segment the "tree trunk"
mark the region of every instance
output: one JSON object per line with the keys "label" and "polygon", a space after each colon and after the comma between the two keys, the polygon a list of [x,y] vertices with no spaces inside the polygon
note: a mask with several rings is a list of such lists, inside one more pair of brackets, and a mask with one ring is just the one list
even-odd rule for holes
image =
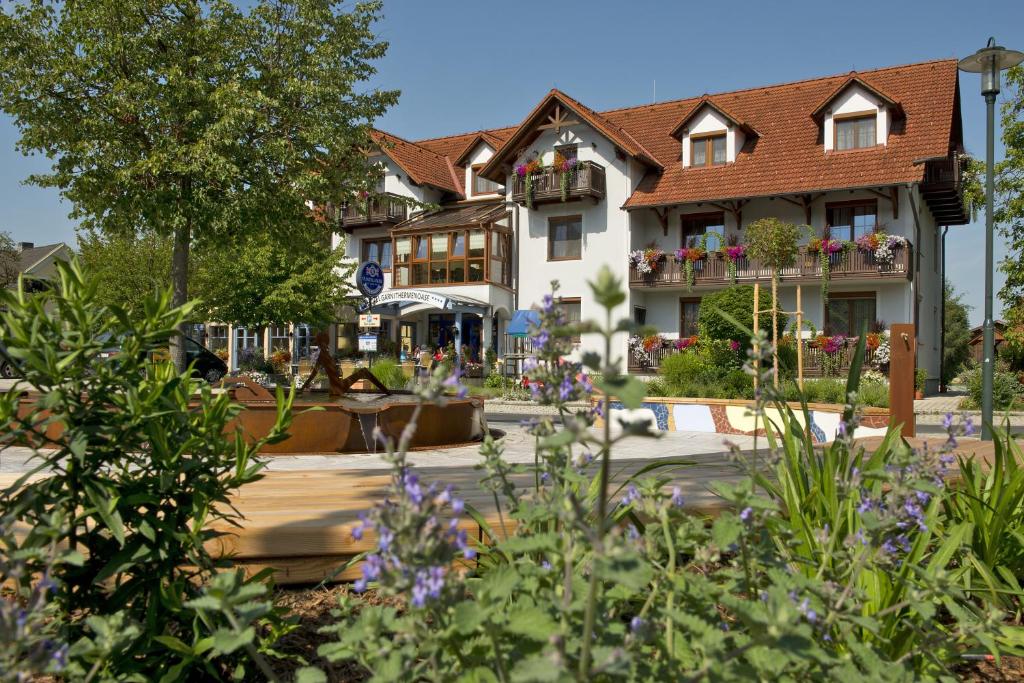
{"label": "tree trunk", "polygon": [[[182,197],[187,218],[175,227],[171,269],[172,291],[172,305],[176,307],[184,305],[188,299],[189,258],[192,223],[190,207],[191,181],[187,178],[182,181]],[[178,329],[179,334],[172,335],[169,347],[171,361],[178,372],[184,372],[187,366],[184,337],[187,324],[183,322]]]}

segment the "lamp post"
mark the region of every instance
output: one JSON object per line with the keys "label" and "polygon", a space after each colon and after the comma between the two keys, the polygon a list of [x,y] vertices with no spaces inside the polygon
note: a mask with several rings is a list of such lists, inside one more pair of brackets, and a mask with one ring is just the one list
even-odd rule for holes
{"label": "lamp post", "polygon": [[990,38],[986,47],[961,60],[958,65],[960,71],[981,74],[981,92],[986,102],[986,221],[985,244],[985,316],[983,326],[983,341],[982,440],[992,440],[991,426],[993,419],[994,334],[993,317],[993,265],[994,155],[995,101],[1000,89],[1000,72],[1024,61],[1024,53],[1004,48],[995,44],[995,38]]}

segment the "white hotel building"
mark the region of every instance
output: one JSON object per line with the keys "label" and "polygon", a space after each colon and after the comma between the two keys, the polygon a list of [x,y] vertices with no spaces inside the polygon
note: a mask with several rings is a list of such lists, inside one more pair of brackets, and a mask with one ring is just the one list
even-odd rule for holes
{"label": "white hotel building", "polygon": [[[599,313],[586,284],[601,264],[609,264],[628,288],[628,299],[618,316],[634,316],[670,338],[693,335],[701,296],[732,284],[722,259],[713,254],[696,268],[691,286],[670,254],[708,231],[742,239],[743,227],[762,217],[775,217],[850,241],[879,227],[907,241],[885,268],[859,249],[832,261],[828,300],[822,297],[819,257],[803,253],[780,280],[780,307],[794,311],[796,286],[801,285],[803,315],[819,329],[832,334],[855,335],[863,322],[915,323],[919,335],[918,365],[928,371],[930,390],[939,378],[944,227],[969,222],[960,184],[962,135],[956,60],[942,60],[599,112],[555,89],[544,96],[519,125],[412,142],[380,132],[370,160],[386,168],[382,187],[368,202],[347,206],[341,214],[349,258],[380,260],[387,270],[385,293],[373,310],[383,316],[382,335],[406,348],[458,338],[473,356],[490,345],[501,355],[507,326],[517,311],[532,307],[558,278],[569,316],[588,318]],[[532,178],[531,201],[515,166],[534,160],[548,166],[556,153],[579,161],[563,194],[561,173],[545,170]],[[628,252],[655,244],[671,256],[655,276],[644,276],[629,267]],[[741,259],[737,282],[770,284],[768,272]],[[391,197],[406,197],[441,207],[416,213]],[[342,339],[355,331],[350,324],[338,328]]]}

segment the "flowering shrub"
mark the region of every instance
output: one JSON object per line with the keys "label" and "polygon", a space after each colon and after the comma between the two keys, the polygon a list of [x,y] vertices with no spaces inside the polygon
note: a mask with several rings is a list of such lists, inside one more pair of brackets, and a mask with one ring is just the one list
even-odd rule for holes
{"label": "flowering shrub", "polygon": [[579,164],[578,159],[574,157],[567,158],[562,156],[561,153],[556,151],[553,160],[552,167],[559,175],[561,198],[563,202],[568,200],[568,194],[573,173]]}
{"label": "flowering shrub", "polygon": [[665,253],[662,249],[655,247],[649,247],[644,249],[631,251],[629,255],[629,259],[630,265],[636,268],[641,275],[646,275],[654,273],[665,258]]}
{"label": "flowering shrub", "polygon": [[833,255],[838,254],[842,254],[852,244],[844,241],[826,238],[822,239],[814,238],[809,241],[808,246],[808,253],[818,253],[822,280],[821,288],[823,299],[827,302],[830,277],[831,260]]}
{"label": "flowering shrub", "polygon": [[895,251],[906,245],[906,240],[903,236],[888,235],[882,232],[875,232],[855,239],[856,247],[864,252],[872,254],[879,265],[891,265],[895,258]]}
{"label": "flowering shrub", "polygon": [[543,167],[537,159],[531,159],[524,163],[517,165],[514,170],[516,175],[524,180],[526,201],[527,208],[532,208],[533,198],[533,184],[534,176],[542,171]]}
{"label": "flowering shrub", "polygon": [[887,339],[883,339],[879,344],[873,355],[873,361],[876,368],[883,371],[886,369],[890,362],[891,352],[890,343]]}
{"label": "flowering shrub", "polygon": [[291,352],[285,348],[275,348],[270,355],[270,361],[276,374],[287,374],[289,370],[289,365],[292,359]]}

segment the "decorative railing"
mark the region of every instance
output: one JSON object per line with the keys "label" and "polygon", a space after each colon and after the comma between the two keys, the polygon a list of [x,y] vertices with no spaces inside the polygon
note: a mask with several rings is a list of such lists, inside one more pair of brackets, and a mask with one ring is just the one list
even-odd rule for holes
{"label": "decorative railing", "polygon": [[[845,376],[852,364],[858,338],[850,336],[838,351],[828,354],[809,340],[803,340],[803,368],[805,377]],[[640,354],[629,353],[628,369],[633,372],[657,373],[665,358],[678,353],[685,352],[670,345],[663,346]],[[867,349],[865,353],[864,367],[873,366],[874,350]]]}
{"label": "decorative railing", "polygon": [[402,222],[407,219],[408,205],[396,195],[387,193],[369,199],[352,201],[342,209],[341,216],[342,226],[347,229],[376,225]]}
{"label": "decorative railing", "polygon": [[[829,271],[828,276],[830,280],[853,279],[886,279],[896,277],[910,278],[912,273],[912,245],[908,242],[905,246],[894,248],[892,262],[879,262],[873,253],[859,249],[833,254],[829,257]],[[652,272],[642,273],[631,263],[629,269],[629,278],[631,286],[678,286],[687,284],[686,265],[676,261],[673,255],[667,255]],[[707,257],[693,263],[693,286],[723,286],[731,283],[728,260],[721,252],[710,252]],[[822,276],[822,265],[819,254],[802,247],[793,266],[784,269],[779,273],[780,281],[820,280]],[[745,257],[740,257],[736,263],[736,282],[770,281],[772,274],[771,269]]]}
{"label": "decorative railing", "polygon": [[[605,170],[602,166],[590,161],[578,162],[573,170],[566,172],[569,177],[565,195],[566,199],[592,198],[596,200],[604,197],[606,192]],[[563,201],[562,180],[562,172],[549,168],[531,175],[530,203],[537,204]],[[527,204],[527,179],[514,174],[512,185],[512,201]]]}

